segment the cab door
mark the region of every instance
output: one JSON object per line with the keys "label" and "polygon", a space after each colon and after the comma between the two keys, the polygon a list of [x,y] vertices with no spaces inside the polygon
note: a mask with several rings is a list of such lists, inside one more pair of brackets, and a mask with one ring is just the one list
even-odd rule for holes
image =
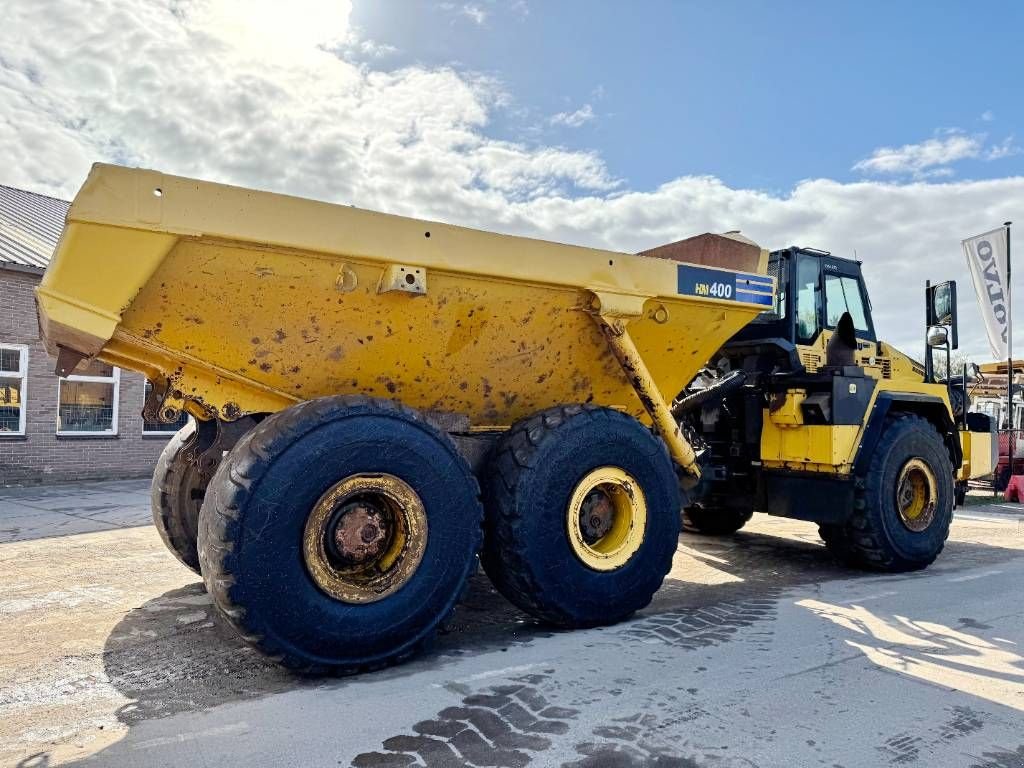
{"label": "cab door", "polygon": [[876,342],[876,337],[870,311],[870,304],[859,267],[856,262],[833,260],[826,256],[810,253],[797,253],[793,273],[794,286],[792,292],[795,304],[795,343],[799,345],[814,344],[822,330],[834,330],[843,312],[849,312],[853,321],[858,340],[865,342]]}

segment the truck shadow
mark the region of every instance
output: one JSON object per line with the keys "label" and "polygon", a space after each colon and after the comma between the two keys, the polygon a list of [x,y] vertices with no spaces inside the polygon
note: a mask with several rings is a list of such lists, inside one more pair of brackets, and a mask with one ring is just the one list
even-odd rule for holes
{"label": "truck shadow", "polygon": [[[129,727],[138,722],[302,687],[347,685],[346,679],[310,679],[291,674],[248,647],[218,616],[200,581],[165,593],[128,612],[105,640],[104,669],[112,687],[129,702],[116,711],[117,718]],[[977,564],[989,564],[1020,556],[1020,550],[1000,548],[968,541],[950,541],[941,559],[931,570],[907,575],[866,574],[837,565],[821,544],[810,525],[805,534],[787,530],[785,536],[757,531],[743,531],[731,537],[715,538],[683,533],[672,572],[650,606],[641,613],[641,620],[739,601],[776,599],[785,588],[857,576],[878,580],[926,578],[937,570],[959,571]],[[533,621],[499,595],[481,570],[472,577],[469,591],[430,653],[403,665],[371,674],[375,680],[394,679],[455,664],[463,658],[536,641],[557,631]]]}

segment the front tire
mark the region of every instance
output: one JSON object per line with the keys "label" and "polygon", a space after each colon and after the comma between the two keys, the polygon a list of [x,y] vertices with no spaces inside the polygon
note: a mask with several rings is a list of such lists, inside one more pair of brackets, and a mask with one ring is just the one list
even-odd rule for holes
{"label": "front tire", "polygon": [[482,512],[476,480],[448,437],[401,404],[363,397],[335,396],[308,401],[267,417],[228,453],[213,478],[200,518],[199,553],[205,583],[220,612],[250,644],[287,666],[302,671],[356,672],[401,661],[425,647],[455,606],[474,567],[481,539]]}
{"label": "front tire", "polygon": [[932,424],[921,417],[909,414],[898,414],[887,422],[864,477],[857,480],[859,486],[850,518],[844,526],[821,526],[822,537],[831,551],[847,563],[866,569],[890,572],[901,572],[921,569],[931,564],[943,549],[953,517],[954,487],[952,464],[941,437]]}
{"label": "front tire", "polygon": [[647,605],[669,571],[678,541],[680,501],[676,473],[663,443],[635,419],[613,410],[591,406],[563,406],[546,410],[516,424],[496,445],[485,473],[486,533],[481,563],[498,590],[515,605],[543,621],[562,627],[585,627],[618,622]]}

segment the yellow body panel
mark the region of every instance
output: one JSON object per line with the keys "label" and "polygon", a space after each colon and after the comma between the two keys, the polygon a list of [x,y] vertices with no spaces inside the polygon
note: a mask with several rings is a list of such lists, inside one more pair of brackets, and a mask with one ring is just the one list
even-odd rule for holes
{"label": "yellow body panel", "polygon": [[797,388],[788,390],[784,398],[773,403],[771,409],[764,409],[760,451],[762,466],[771,469],[784,469],[845,475],[851,472],[873,408],[879,394],[885,391],[910,394],[924,394],[941,399],[946,410],[951,410],[946,386],[942,384],[927,384],[913,376],[900,380],[879,378],[866,409],[863,423],[859,425],[804,425],[800,405],[807,396],[806,390]]}
{"label": "yellow body panel", "polygon": [[997,452],[997,434],[989,432],[978,432],[960,431],[960,437],[964,460],[957,474],[959,480],[979,479],[991,475],[995,470],[998,457]]}
{"label": "yellow body panel", "polygon": [[[167,412],[184,408],[200,418],[234,419],[246,413],[275,411],[301,400],[332,394],[359,393],[398,399],[416,408],[467,414],[474,424],[508,424],[539,409],[565,402],[588,402],[621,407],[638,418],[648,413],[594,318],[624,306],[630,335],[659,393],[670,402],[722,343],[764,308],[756,304],[677,294],[678,262],[502,235],[125,168],[97,164],[71,206],[64,234],[38,292],[41,327],[51,353],[66,347],[145,374],[159,386],[168,385]],[[760,271],[765,272],[768,255],[762,251]]]}
{"label": "yellow body panel", "polygon": [[807,396],[807,390],[799,388],[787,390],[784,400],[774,403],[772,408],[765,410],[766,419],[774,426],[781,429],[786,429],[798,426],[803,424],[803,418],[801,408]]}
{"label": "yellow body panel", "polygon": [[762,465],[767,468],[846,474],[850,471],[860,429],[857,425],[803,425],[796,427],[781,426],[774,422],[766,408],[761,444],[761,455]]}

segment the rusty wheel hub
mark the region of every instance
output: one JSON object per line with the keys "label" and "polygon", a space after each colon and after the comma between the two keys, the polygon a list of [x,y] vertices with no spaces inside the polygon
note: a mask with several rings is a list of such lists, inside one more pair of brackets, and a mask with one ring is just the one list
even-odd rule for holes
{"label": "rusty wheel hub", "polygon": [[584,541],[589,544],[595,543],[610,531],[613,523],[615,508],[607,493],[602,488],[595,488],[586,498],[581,506],[579,522],[580,531]]}
{"label": "rusty wheel hub", "polygon": [[400,478],[387,474],[353,474],[332,486],[317,502],[307,518],[303,536],[303,555],[309,575],[322,591],[340,601],[354,604],[374,602],[394,593],[413,577],[425,553],[428,532],[425,507],[418,494]]}
{"label": "rusty wheel hub", "polygon": [[896,495],[896,504],[900,519],[904,526],[913,532],[922,532],[928,529],[934,519],[938,501],[937,482],[934,473],[926,462],[919,458],[912,458],[904,465],[897,480]]}
{"label": "rusty wheel hub", "polygon": [[366,501],[355,501],[341,506],[332,522],[333,530],[330,540],[333,552],[341,562],[347,565],[359,565],[378,558],[384,551],[390,539],[391,529],[386,513],[376,506]]}

